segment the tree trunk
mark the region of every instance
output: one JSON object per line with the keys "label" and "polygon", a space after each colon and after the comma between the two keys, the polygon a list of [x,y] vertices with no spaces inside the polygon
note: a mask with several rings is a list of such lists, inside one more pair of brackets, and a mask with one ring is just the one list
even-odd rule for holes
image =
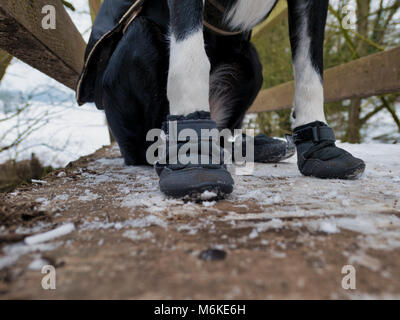
{"label": "tree trunk", "polygon": [[[349,109],[348,132],[348,142],[353,143],[360,143],[361,141],[360,131],[361,127],[360,114],[361,116],[361,107],[362,99],[352,99]],[[357,0],[357,32],[363,36],[368,37],[368,29],[369,23],[368,18],[370,10],[370,0]],[[357,52],[360,57],[367,55],[367,46],[365,42],[358,39]]]}
{"label": "tree trunk", "polygon": [[10,63],[12,59],[12,56],[5,51],[1,49],[0,50],[0,83],[3,78]]}
{"label": "tree trunk", "polygon": [[361,99],[353,99],[349,109],[349,113],[348,134],[348,142],[353,143],[360,143],[361,141],[360,131],[361,123],[360,119],[361,109]]}

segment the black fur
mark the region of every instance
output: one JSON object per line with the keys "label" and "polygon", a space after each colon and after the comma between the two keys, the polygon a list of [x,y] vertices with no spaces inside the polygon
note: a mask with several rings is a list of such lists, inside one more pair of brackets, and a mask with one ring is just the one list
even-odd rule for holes
{"label": "black fur", "polygon": [[[147,0],[140,17],[134,20],[119,43],[109,62],[103,78],[103,102],[109,124],[122,152],[127,164],[146,164],[145,153],[147,148],[146,135],[149,130],[160,127],[169,112],[169,104],[166,91],[169,62],[169,26],[178,41],[185,39],[188,35],[202,27],[203,11],[203,0]],[[262,86],[262,67],[255,49],[249,41],[248,33],[225,37],[206,30],[204,34],[206,51],[210,61],[212,74],[228,66],[231,71],[227,72],[224,79],[217,79],[217,85],[221,85],[227,103],[221,106],[223,117],[216,119],[220,129],[226,128],[233,129],[240,128],[245,115],[255,99]],[[307,16],[312,46],[311,51],[312,61],[322,78],[324,29],[326,20],[328,0],[288,0],[289,7],[290,33],[294,58],[300,40],[298,32],[302,17]],[[221,0],[228,7],[234,4],[233,0]],[[215,112],[216,106],[211,105],[211,113]],[[214,101],[212,95],[209,100]],[[299,11],[300,7],[306,10]]]}
{"label": "black fur", "polygon": [[298,46],[301,39],[299,36],[299,31],[302,26],[303,21],[302,20],[305,16],[308,26],[307,32],[311,39],[311,56],[312,62],[315,68],[320,75],[322,81],[323,75],[323,46],[325,35],[325,28],[328,10],[329,0],[288,0],[289,16],[289,28],[293,59],[296,57]]}
{"label": "black fur", "polygon": [[169,7],[170,13],[170,18],[171,32],[175,37],[177,41],[183,40],[190,34],[195,31],[199,30],[203,25],[203,0],[168,0]]}

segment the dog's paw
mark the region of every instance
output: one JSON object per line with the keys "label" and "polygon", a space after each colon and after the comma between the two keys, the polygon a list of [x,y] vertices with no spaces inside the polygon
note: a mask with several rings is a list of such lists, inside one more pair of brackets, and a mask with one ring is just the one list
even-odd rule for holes
{"label": "dog's paw", "polygon": [[355,157],[348,152],[340,148],[335,145],[335,136],[333,130],[325,124],[321,122],[316,122],[294,129],[294,139],[298,154],[298,166],[301,173],[306,176],[311,176],[323,179],[357,179],[361,177],[365,170],[366,166],[364,161]]}

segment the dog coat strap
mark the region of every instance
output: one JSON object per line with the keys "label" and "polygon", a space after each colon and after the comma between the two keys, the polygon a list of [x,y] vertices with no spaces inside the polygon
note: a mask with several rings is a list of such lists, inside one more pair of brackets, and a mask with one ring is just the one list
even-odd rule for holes
{"label": "dog coat strap", "polygon": [[244,33],[240,31],[230,31],[225,29],[227,29],[224,23],[224,17],[227,9],[216,0],[205,0],[204,21],[204,26],[213,32],[223,36],[232,36]]}

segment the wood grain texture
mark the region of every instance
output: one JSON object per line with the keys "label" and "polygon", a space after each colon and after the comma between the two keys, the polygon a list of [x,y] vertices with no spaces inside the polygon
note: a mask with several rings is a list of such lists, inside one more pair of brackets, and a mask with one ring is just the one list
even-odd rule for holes
{"label": "wood grain texture", "polygon": [[[400,47],[390,50],[372,55],[326,70],[324,74],[325,102],[333,102],[353,98],[362,98],[389,93],[400,92]],[[291,108],[293,104],[294,96],[294,82],[292,81],[281,85],[261,91],[249,112],[254,113],[268,111],[274,111]]]}
{"label": "wood grain texture", "polygon": [[[14,56],[72,89],[75,87],[76,80],[83,67],[83,60],[86,44],[78,30],[77,30],[70,17],[59,0],[0,0],[0,47]],[[56,30],[50,29],[46,30],[42,28],[42,20],[44,16],[41,9],[46,5],[53,5],[56,9]]]}

